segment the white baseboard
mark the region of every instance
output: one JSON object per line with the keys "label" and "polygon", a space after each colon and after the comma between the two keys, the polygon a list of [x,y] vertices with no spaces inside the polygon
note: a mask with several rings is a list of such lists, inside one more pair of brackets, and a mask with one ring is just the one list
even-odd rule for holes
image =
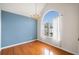
{"label": "white baseboard", "polygon": [[77,55],[77,53],[72,52],[61,47],[53,45],[49,43],[42,40],[37,40],[43,42],[50,45],[58,48],[68,52],[73,54]]}
{"label": "white baseboard", "polygon": [[4,49],[16,46],[23,44],[32,42],[36,40],[37,39],[28,41],[15,44],[8,46],[0,48],[2,49],[0,50]]}
{"label": "white baseboard", "polygon": [[67,50],[61,47],[56,46],[42,40],[36,39],[34,40],[32,40],[20,43],[14,44],[9,46],[3,47],[0,49],[0,52],[3,48],[4,49],[16,46],[23,44],[32,42],[36,40],[43,42],[50,45],[58,48],[71,53],[74,54],[78,55],[78,54]]}

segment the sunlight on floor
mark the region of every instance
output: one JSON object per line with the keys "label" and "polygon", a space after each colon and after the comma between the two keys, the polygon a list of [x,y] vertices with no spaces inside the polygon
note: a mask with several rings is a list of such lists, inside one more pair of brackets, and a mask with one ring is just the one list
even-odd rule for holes
{"label": "sunlight on floor", "polygon": [[44,55],[53,55],[53,54],[49,49],[45,48],[44,51]]}

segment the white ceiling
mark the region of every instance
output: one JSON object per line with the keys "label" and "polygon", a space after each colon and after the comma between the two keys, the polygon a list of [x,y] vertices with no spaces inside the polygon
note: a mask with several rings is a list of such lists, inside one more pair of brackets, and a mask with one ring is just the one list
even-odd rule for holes
{"label": "white ceiling", "polygon": [[[36,4],[38,3],[3,3],[5,4],[0,4],[1,9],[7,11],[12,12],[18,14],[25,15],[26,16],[30,16],[30,17],[35,14],[35,12],[40,15],[43,9],[46,5],[47,4],[43,3],[45,4],[41,3]],[[35,11],[35,8],[37,8],[37,11]]]}

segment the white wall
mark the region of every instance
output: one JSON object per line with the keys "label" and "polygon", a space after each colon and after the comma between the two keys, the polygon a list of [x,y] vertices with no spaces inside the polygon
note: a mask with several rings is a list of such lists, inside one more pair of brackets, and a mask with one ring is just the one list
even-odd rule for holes
{"label": "white wall", "polygon": [[[60,12],[63,16],[62,21],[62,33],[63,33],[61,37],[62,37],[61,42],[61,44],[62,48],[74,53],[78,52],[77,51],[77,46],[78,32],[78,16],[79,18],[78,12],[79,12],[78,8],[79,4],[57,4],[53,3],[55,4],[47,4],[46,9],[45,7],[42,13],[43,16],[44,12],[45,12],[50,9],[54,10],[55,12],[55,10]],[[39,34],[39,38],[41,41],[42,39],[41,38],[43,37],[40,37],[40,36]],[[45,39],[44,41],[46,41]],[[40,26],[40,23],[39,24]],[[40,31],[39,32],[40,34]]]}
{"label": "white wall", "polygon": [[[79,37],[79,17],[78,18],[78,39]],[[79,40],[78,42],[78,51],[77,49],[79,55]],[[79,15],[79,13],[77,14]]]}

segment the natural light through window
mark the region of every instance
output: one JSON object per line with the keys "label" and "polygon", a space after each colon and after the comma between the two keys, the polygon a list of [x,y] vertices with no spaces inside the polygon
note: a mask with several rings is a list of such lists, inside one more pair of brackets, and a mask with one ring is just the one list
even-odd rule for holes
{"label": "natural light through window", "polygon": [[61,39],[60,35],[61,37],[61,16],[59,12],[53,11],[48,11],[50,12],[46,13],[43,19],[43,26],[44,24],[43,29],[43,36],[48,39],[50,40],[51,38],[51,41],[57,45],[60,44]]}
{"label": "natural light through window", "polygon": [[53,31],[54,35],[53,36],[53,40],[56,42],[60,42],[60,17],[56,17],[53,21]]}

